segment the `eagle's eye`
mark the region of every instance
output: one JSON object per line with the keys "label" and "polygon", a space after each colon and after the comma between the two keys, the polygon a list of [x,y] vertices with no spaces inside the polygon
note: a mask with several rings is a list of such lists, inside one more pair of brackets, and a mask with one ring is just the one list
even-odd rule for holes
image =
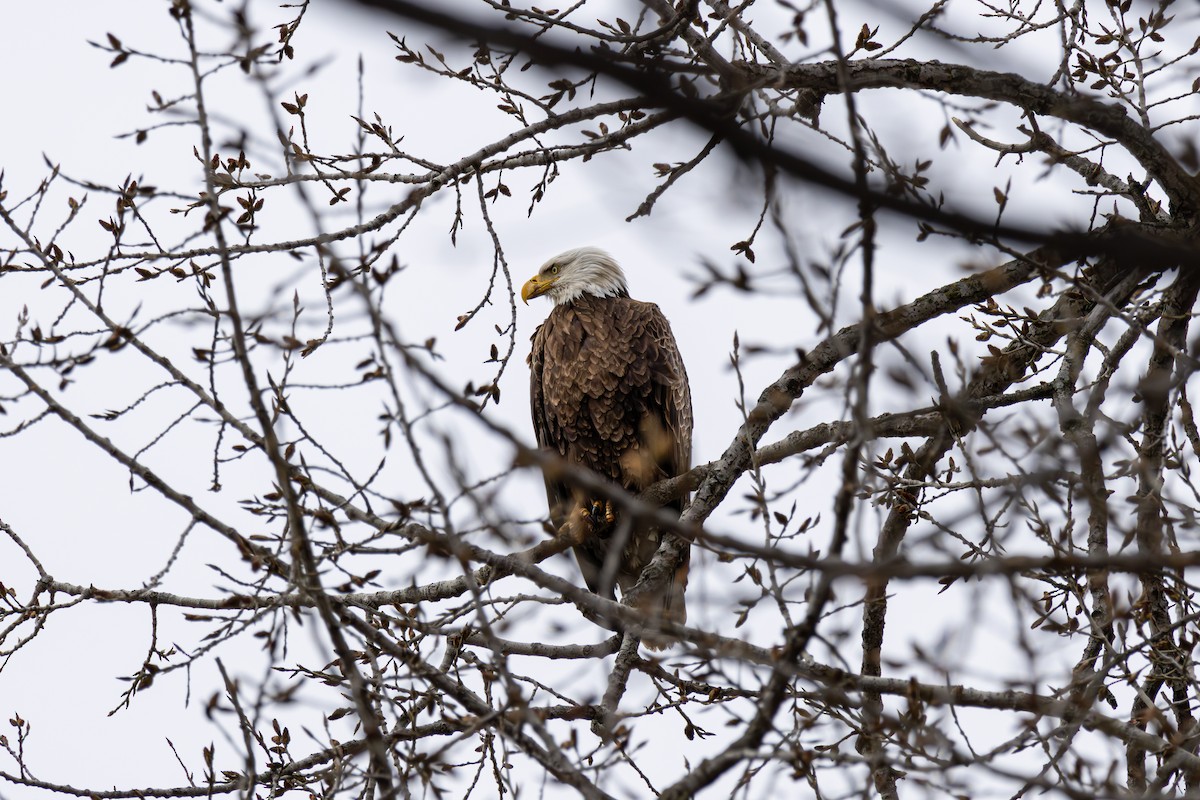
{"label": "eagle's eye", "polygon": [[552,265],[549,271],[553,275],[557,275],[559,271],[559,267],[556,265]]}

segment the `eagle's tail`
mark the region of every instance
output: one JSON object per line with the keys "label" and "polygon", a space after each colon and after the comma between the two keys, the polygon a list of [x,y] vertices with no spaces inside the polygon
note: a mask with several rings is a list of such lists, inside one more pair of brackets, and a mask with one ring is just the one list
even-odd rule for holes
{"label": "eagle's tail", "polygon": [[642,642],[648,649],[657,651],[665,650],[678,640],[673,636],[653,629],[664,623],[686,624],[687,616],[685,598],[685,592],[688,580],[690,557],[690,546],[684,550],[681,561],[671,579],[662,591],[646,596],[637,606],[646,611],[647,630],[642,637]]}

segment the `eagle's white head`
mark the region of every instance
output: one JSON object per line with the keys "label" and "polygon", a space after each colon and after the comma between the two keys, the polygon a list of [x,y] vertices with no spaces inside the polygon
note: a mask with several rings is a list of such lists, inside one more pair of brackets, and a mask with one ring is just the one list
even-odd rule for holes
{"label": "eagle's white head", "polygon": [[525,283],[521,291],[522,300],[526,303],[532,298],[547,294],[557,305],[570,303],[586,294],[602,297],[628,296],[626,279],[623,271],[610,254],[596,247],[582,247],[566,251],[548,260],[534,277]]}

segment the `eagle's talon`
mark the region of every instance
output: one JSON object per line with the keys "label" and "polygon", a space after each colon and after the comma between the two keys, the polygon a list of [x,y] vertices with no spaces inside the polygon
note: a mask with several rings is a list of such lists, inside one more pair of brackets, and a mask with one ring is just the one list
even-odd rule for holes
{"label": "eagle's talon", "polygon": [[616,512],[612,502],[594,499],[585,501],[578,507],[578,514],[586,523],[593,534],[605,538],[611,532],[612,526],[616,519]]}
{"label": "eagle's talon", "polygon": [[605,507],[603,502],[599,500],[585,501],[578,509],[579,516],[594,530],[604,527],[602,523]]}

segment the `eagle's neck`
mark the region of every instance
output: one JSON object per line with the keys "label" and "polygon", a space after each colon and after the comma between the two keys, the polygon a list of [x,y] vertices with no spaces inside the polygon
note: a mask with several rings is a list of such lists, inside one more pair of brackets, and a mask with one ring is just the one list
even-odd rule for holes
{"label": "eagle's neck", "polygon": [[615,283],[598,286],[590,286],[565,293],[555,298],[556,306],[590,305],[604,301],[611,298],[630,298],[624,283]]}

